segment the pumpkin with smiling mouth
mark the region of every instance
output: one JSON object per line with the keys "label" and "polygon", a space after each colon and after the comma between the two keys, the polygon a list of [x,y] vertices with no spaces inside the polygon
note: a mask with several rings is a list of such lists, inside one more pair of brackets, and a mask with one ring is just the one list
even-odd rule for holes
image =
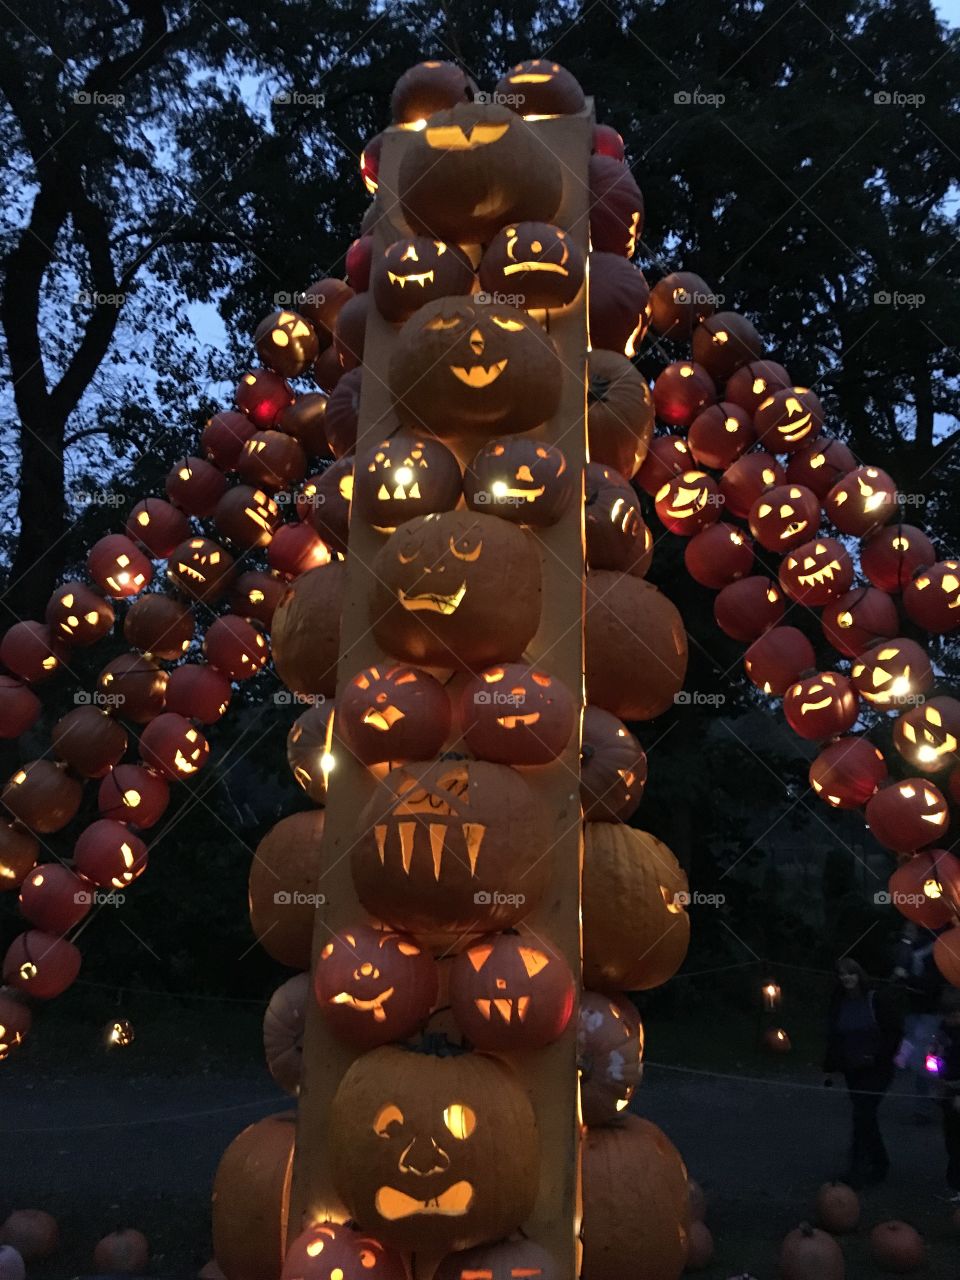
{"label": "pumpkin with smiling mouth", "polygon": [[563,372],[554,343],[540,324],[525,312],[509,306],[479,304],[471,297],[444,298],[420,308],[402,327],[390,360],[389,380],[397,413],[404,425],[415,425],[440,437],[526,431],[551,418],[558,408]]}

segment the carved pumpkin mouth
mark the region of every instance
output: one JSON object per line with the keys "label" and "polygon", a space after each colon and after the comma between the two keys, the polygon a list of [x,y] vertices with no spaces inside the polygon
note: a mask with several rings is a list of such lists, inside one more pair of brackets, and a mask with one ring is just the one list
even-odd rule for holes
{"label": "carved pumpkin mouth", "polygon": [[707,489],[695,488],[689,488],[681,486],[677,490],[673,504],[667,508],[667,515],[672,518],[685,518],[698,512],[706,505],[708,497]]}
{"label": "carved pumpkin mouth", "polygon": [[516,998],[477,998],[474,1003],[485,1020],[490,1021],[495,1012],[507,1025],[513,1023],[515,1014],[517,1022],[524,1023],[530,1003],[530,996],[521,996]]}
{"label": "carved pumpkin mouth", "polygon": [[807,529],[808,523],[806,520],[797,520],[789,523],[780,536],[781,541],[789,537],[793,537]]}
{"label": "carved pumpkin mouth", "polygon": [[330,1004],[346,1006],[362,1013],[373,1012],[374,1022],[384,1022],[386,1018],[386,1013],[383,1006],[395,993],[395,988],[391,987],[372,999],[363,999],[346,992],[341,992],[331,997]]}
{"label": "carved pumpkin mouth", "polygon": [[181,562],[178,565],[178,571],[183,574],[192,579],[199,582],[204,582],[205,578],[203,574],[188,564]]}
{"label": "carved pumpkin mouth", "polygon": [[379,731],[387,732],[399,721],[405,718],[404,714],[399,708],[389,705],[380,710],[372,707],[367,709],[363,714],[362,723]]}
{"label": "carved pumpkin mouth", "polygon": [[448,150],[471,150],[500,141],[510,126],[510,122],[502,123],[477,123],[468,131],[457,125],[450,125],[427,127],[425,131],[425,138],[428,146],[433,149]]}
{"label": "carved pumpkin mouth", "polygon": [[827,708],[831,705],[833,700],[832,695],[830,695],[816,702],[805,702],[801,704],[800,713],[803,715],[810,711],[816,711]]}
{"label": "carved pumpkin mouth", "polygon": [[840,562],[836,558],[824,566],[808,573],[798,574],[798,583],[805,587],[817,585],[821,585],[826,582],[832,581],[841,568]]}
{"label": "carved pumpkin mouth", "polygon": [[386,1221],[396,1221],[416,1215],[464,1216],[469,1210],[474,1200],[474,1189],[469,1182],[463,1180],[453,1184],[437,1196],[424,1200],[417,1199],[395,1188],[385,1186],[378,1189],[375,1199],[376,1212]]}
{"label": "carved pumpkin mouth", "polygon": [[537,84],[546,83],[553,79],[552,74],[528,72],[509,77],[510,84]]}
{"label": "carved pumpkin mouth", "polygon": [[435,273],[432,269],[421,273],[413,273],[406,275],[400,275],[388,270],[387,275],[390,284],[399,285],[401,289],[405,288],[407,284],[415,284],[423,288],[426,284],[433,284],[435,277]]}
{"label": "carved pumpkin mouth", "polygon": [[[406,876],[410,874],[417,834],[427,828],[428,837],[435,881],[439,882],[441,872],[447,831],[451,829],[447,824],[440,822],[425,823],[415,820],[395,822],[399,839],[401,865]],[[461,827],[472,878],[476,876],[476,867],[485,831],[484,824],[464,822]],[[384,823],[374,825],[374,833],[381,865],[385,865],[387,848],[388,826]]]}
{"label": "carved pumpkin mouth", "polygon": [[457,379],[466,385],[473,388],[482,388],[494,383],[506,367],[508,363],[507,358],[488,366],[477,364],[468,367],[456,366],[450,366],[451,371]]}
{"label": "carved pumpkin mouth", "polygon": [[445,616],[455,613],[466,594],[467,587],[464,581],[455,593],[447,595],[428,591],[417,594],[404,592],[402,588],[398,589],[398,599],[403,608],[412,612],[422,611],[437,612]]}
{"label": "carved pumpkin mouth", "polygon": [[497,717],[497,724],[506,729],[510,730],[518,728],[529,727],[536,724],[540,718],[540,712],[535,712],[524,714],[512,714],[501,717]]}
{"label": "carved pumpkin mouth", "polygon": [[801,419],[794,423],[784,423],[778,428],[778,432],[786,442],[792,442],[801,439],[809,432],[812,415],[808,411]]}
{"label": "carved pumpkin mouth", "polygon": [[539,271],[556,273],[565,276],[569,274],[566,268],[561,264],[543,260],[530,260],[532,261],[515,262],[503,268],[503,276],[509,276],[518,272],[534,272]]}

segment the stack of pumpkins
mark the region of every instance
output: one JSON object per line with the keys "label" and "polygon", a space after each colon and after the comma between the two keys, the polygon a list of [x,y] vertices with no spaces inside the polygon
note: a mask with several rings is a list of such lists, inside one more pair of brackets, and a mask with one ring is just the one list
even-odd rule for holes
{"label": "stack of pumpkins", "polygon": [[[336,562],[306,571],[276,609],[271,643],[276,669],[290,690],[303,697],[332,694],[339,663],[335,718],[331,702],[311,708],[297,721],[289,744],[291,765],[304,788],[321,803],[339,753],[369,769],[366,805],[355,815],[349,859],[359,910],[311,955],[317,895],[323,893],[322,810],[284,818],[259,845],[249,880],[252,926],[271,956],[304,972],[286,982],[270,1001],[264,1047],[274,1076],[294,1094],[298,1089],[306,1007],[313,1002],[330,1035],[358,1053],[344,1073],[331,1106],[327,1139],[331,1180],[354,1229],[332,1222],[315,1223],[291,1247],[282,1271],[289,1280],[330,1274],[404,1276],[405,1255],[439,1259],[442,1280],[481,1275],[558,1275],[558,1264],[540,1246],[517,1237],[537,1198],[542,1166],[534,1108],[514,1065],[570,1034],[581,976],[531,921],[551,892],[555,815],[545,813],[539,779],[552,770],[575,770],[581,719],[580,807],[584,819],[582,984],[578,1027],[584,1162],[583,1274],[588,1280],[620,1280],[641,1259],[648,1280],[676,1280],[686,1259],[687,1182],[683,1163],[664,1135],[652,1124],[625,1113],[641,1073],[642,1025],[623,993],[665,983],[683,962],[689,935],[686,879],[670,849],[629,825],[646,781],[646,755],[623,719],[646,720],[664,712],[682,686],[686,633],[674,606],[645,579],[653,544],[630,481],[645,458],[654,416],[650,391],[624,351],[633,349],[647,324],[648,290],[631,258],[642,226],[643,201],[613,131],[597,129],[587,200],[565,198],[565,185],[577,180],[524,118],[581,114],[586,103],[577,82],[556,63],[521,63],[501,80],[492,105],[473,102],[472,86],[457,68],[445,63],[421,64],[398,82],[393,100],[394,126],[412,129],[399,164],[397,207],[375,203],[365,234],[350,249],[357,292],[338,313],[334,345],[357,361],[329,401],[327,427],[350,381],[350,418],[337,412],[340,480],[350,474],[350,558],[375,550],[356,575],[352,600],[366,600],[365,625],[379,656],[356,670],[354,644],[338,645],[344,567]],[[229,1280],[263,1280],[280,1272],[294,1130],[289,1116],[273,1117],[242,1133],[221,1162],[215,1190],[216,1256]],[[550,658],[556,631],[544,632],[542,585],[548,531],[563,521],[582,527],[584,549],[565,570],[578,626],[586,561],[584,709],[579,678],[567,685]],[[550,328],[583,304],[590,241],[589,458],[582,474],[583,443],[572,461],[562,449],[561,392],[567,374]],[[388,323],[388,368],[365,364],[363,350],[368,314]],[[359,397],[383,408],[358,441]],[[376,186],[380,144],[364,149],[364,179]],[[586,383],[588,352],[581,345],[573,378]],[[254,1249],[249,1216],[265,1227]],[[558,210],[590,206],[583,216],[566,218]]]}

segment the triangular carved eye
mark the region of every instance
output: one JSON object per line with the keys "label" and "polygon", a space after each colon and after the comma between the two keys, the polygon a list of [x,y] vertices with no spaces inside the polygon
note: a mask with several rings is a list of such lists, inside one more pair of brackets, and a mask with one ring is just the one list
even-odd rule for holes
{"label": "triangular carved eye", "polygon": [[546,967],[549,963],[549,957],[541,951],[532,948],[520,947],[519,952],[520,957],[528,976],[532,978]]}
{"label": "triangular carved eye", "polygon": [[493,949],[493,944],[483,944],[471,948],[467,953],[468,958],[472,966],[476,972],[480,971],[492,953]]}

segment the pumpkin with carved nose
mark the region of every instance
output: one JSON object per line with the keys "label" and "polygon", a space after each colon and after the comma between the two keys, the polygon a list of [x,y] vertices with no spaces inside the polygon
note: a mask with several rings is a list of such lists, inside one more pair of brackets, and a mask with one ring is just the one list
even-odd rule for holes
{"label": "pumpkin with carved nose", "polygon": [[465,744],[476,757],[504,764],[535,765],[550,763],[564,751],[576,727],[577,707],[572,694],[563,681],[541,669],[518,662],[487,668],[465,684],[460,697],[460,722]]}
{"label": "pumpkin with carved nose", "polygon": [[797,485],[783,485],[772,488],[757,498],[749,513],[750,529],[756,539],[768,551],[785,552],[807,541],[816,534],[820,518],[820,504],[814,492]]}
{"label": "pumpkin with carved nose", "polygon": [[944,634],[954,631],[960,624],[960,561],[949,560],[936,563],[913,578],[903,589],[903,605],[908,617],[918,626],[934,634]]}
{"label": "pumpkin with carved nose", "polygon": [[314,327],[309,320],[293,311],[285,309],[268,314],[258,325],[254,335],[254,344],[263,363],[283,378],[297,378],[306,372],[319,355],[319,340]]}
{"label": "pumpkin with carved nose", "polygon": [[391,1246],[420,1253],[441,1254],[502,1238],[528,1218],[538,1190],[540,1155],[536,1119],[525,1089],[503,1062],[474,1052],[443,1056],[386,1045],[356,1059],[342,1078],[331,1106],[329,1133],[333,1183],[353,1220]]}
{"label": "pumpkin with carved nose", "polygon": [[450,975],[450,998],[453,1015],[462,1034],[473,1048],[484,1051],[507,1051],[540,1049],[560,1038],[569,1023],[574,1006],[575,982],[565,958],[532,935],[505,933],[484,937],[454,958]]}
{"label": "pumpkin with carved nose", "polygon": [[470,509],[498,516],[513,523],[537,527],[547,527],[556,523],[568,508],[574,496],[576,477],[561,449],[529,437],[510,436],[491,439],[483,445],[466,469],[464,477],[464,496]]}
{"label": "pumpkin with carved nose", "polygon": [[854,662],[851,669],[851,678],[854,686],[862,698],[876,706],[889,707],[912,701],[930,691],[934,683],[934,676],[928,655],[922,646],[907,638],[895,637],[863,652]]}
{"label": "pumpkin with carved nose", "polygon": [[427,760],[438,754],[450,732],[452,711],[448,694],[438,680],[427,672],[402,664],[380,664],[363,669],[352,678],[340,694],[337,722],[339,733],[358,759],[369,765],[390,761]]}
{"label": "pumpkin with carved nose", "polygon": [[555,309],[565,307],[578,296],[584,280],[585,258],[581,249],[568,232],[550,223],[536,222],[517,222],[502,228],[487,247],[479,267],[479,279],[482,290],[490,294],[512,295],[523,309]]}
{"label": "pumpkin with carved nose", "polygon": [[801,387],[792,387],[776,391],[759,405],[754,416],[754,426],[757,436],[765,448],[775,454],[794,453],[805,447],[820,435],[825,415],[821,402],[813,391]]}
{"label": "pumpkin with carved nose", "polygon": [[114,610],[107,600],[84,584],[76,581],[68,581],[56,589],[46,607],[46,621],[54,641],[77,647],[86,647],[96,642],[112,628],[115,618]]}
{"label": "pumpkin with carved nose", "polygon": [[356,460],[353,490],[353,509],[380,531],[393,531],[400,523],[418,516],[449,510],[456,506],[461,493],[462,481],[459,465],[453,453],[437,440],[406,432],[400,432],[363,451]]}
{"label": "pumpkin with carved nose", "polygon": [[399,323],[409,319],[419,307],[440,298],[470,293],[474,279],[474,268],[459,246],[425,236],[416,236],[396,241],[374,257],[371,278],[371,291],[380,314],[389,321]]}
{"label": "pumpkin with carved nose", "polygon": [[887,523],[895,513],[897,506],[897,492],[895,482],[882,470],[872,467],[860,467],[843,476],[825,496],[824,509],[827,517],[841,533],[864,538]]}
{"label": "pumpkin with carved nose", "polygon": [[960,702],[950,696],[933,697],[902,712],[894,726],[894,746],[905,760],[925,773],[934,773],[956,764],[960,750]]}

